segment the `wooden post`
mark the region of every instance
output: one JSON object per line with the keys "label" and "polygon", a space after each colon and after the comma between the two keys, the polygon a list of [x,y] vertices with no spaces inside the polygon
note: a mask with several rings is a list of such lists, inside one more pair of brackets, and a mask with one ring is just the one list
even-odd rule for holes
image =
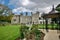
{"label": "wooden post", "polygon": [[60,29],[60,17],[59,19],[59,31]]}
{"label": "wooden post", "polygon": [[46,21],[46,30],[48,33],[48,20],[47,17],[45,23]]}
{"label": "wooden post", "polygon": [[57,26],[58,24],[57,28],[58,27],[57,33],[60,33],[60,18],[58,16],[57,21]]}
{"label": "wooden post", "polygon": [[[45,24],[44,26],[45,22],[44,20],[45,20],[44,16],[43,18],[43,31],[45,28]],[[43,15],[44,15],[44,14],[43,13]]]}
{"label": "wooden post", "polygon": [[52,17],[51,24],[53,30],[54,28],[54,19]]}

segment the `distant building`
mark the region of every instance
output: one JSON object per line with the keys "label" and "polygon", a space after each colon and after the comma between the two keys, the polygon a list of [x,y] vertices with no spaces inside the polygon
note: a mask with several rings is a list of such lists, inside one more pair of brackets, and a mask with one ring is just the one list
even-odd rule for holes
{"label": "distant building", "polygon": [[33,15],[29,16],[28,16],[27,12],[25,16],[23,15],[15,15],[12,17],[11,24],[39,24],[39,12],[37,12],[33,14],[31,13]]}

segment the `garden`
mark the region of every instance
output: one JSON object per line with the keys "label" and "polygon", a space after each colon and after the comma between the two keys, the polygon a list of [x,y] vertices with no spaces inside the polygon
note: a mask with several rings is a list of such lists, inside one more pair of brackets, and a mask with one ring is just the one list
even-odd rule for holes
{"label": "garden", "polygon": [[[19,40],[19,39],[23,40],[25,37],[26,39],[27,40],[29,39],[34,40],[32,39],[36,40],[40,40],[42,38],[42,40],[43,40],[43,37],[46,35],[39,30],[37,29],[45,29],[46,28],[45,25],[41,24],[37,24],[39,25],[33,25],[29,27],[25,25],[1,25],[0,28],[0,40]],[[49,23],[48,28],[48,29],[52,29],[52,27]],[[57,27],[56,23],[54,26],[55,30]]]}

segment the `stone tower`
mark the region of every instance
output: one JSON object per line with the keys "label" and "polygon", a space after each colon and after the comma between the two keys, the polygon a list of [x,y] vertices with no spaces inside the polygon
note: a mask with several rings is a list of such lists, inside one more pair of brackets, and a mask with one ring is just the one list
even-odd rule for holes
{"label": "stone tower", "polygon": [[32,14],[32,24],[39,24],[39,12],[37,11],[36,13]]}

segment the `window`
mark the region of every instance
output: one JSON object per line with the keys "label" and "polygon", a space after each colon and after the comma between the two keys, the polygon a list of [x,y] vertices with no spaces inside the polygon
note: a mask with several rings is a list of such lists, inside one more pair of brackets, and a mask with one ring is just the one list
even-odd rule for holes
{"label": "window", "polygon": [[39,16],[39,21],[41,19]]}
{"label": "window", "polygon": [[16,21],[16,19],[13,20]]}

